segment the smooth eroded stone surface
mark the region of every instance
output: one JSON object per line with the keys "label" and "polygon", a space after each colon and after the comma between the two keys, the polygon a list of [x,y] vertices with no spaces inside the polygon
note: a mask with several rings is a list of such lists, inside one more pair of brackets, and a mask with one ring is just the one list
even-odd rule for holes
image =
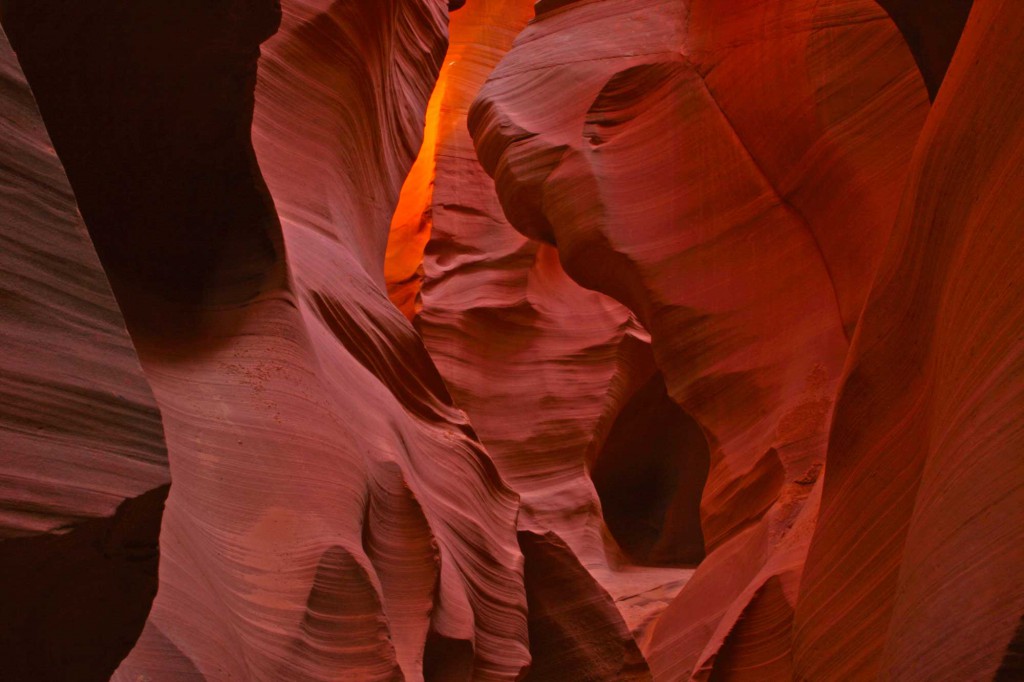
{"label": "smooth eroded stone surface", "polygon": [[0,450],[0,678],[203,682],[207,680],[642,681],[1018,680],[1024,675],[1024,418],[1024,290],[1019,263],[1024,261],[1024,7],[1014,0],[471,0],[182,0],[172,3],[65,0],[0,0]]}
{"label": "smooth eroded stone surface", "polygon": [[[182,362],[157,345],[148,358],[164,378],[157,395],[175,406],[183,472],[189,494],[170,501],[183,564],[168,566],[151,623],[210,677],[334,679],[340,669],[360,679],[442,679],[453,667],[468,671],[472,679],[514,679],[528,663],[525,597],[515,527],[516,500],[497,475],[406,320],[390,305],[383,291],[382,265],[388,223],[402,178],[415,151],[427,96],[444,50],[444,5],[438,1],[359,4],[285,2],[282,29],[264,45],[256,94],[254,140],[258,158],[279,215],[289,275],[287,287],[266,292],[247,306],[230,337],[207,344],[219,350]],[[190,565],[197,552],[203,557],[224,557],[204,570],[221,581],[210,596],[231,585],[231,602],[195,618],[210,598],[193,592]],[[197,508],[216,516],[219,533],[206,535]],[[138,671],[130,658],[122,668],[126,680]],[[214,635],[241,630],[234,639]]]}
{"label": "smooth eroded stone surface", "polygon": [[1024,254],[1024,177],[1021,164],[1024,142],[1020,81],[1024,72],[1024,10],[1018,2],[976,1],[957,53],[919,141],[899,218],[856,336],[838,400],[830,444],[820,519],[808,559],[796,617],[796,675],[807,680],[830,674],[848,679],[879,676],[897,680],[991,679],[1008,658],[1024,612],[1024,593],[1018,576],[1024,556],[1024,476],[1022,410],[1024,291],[1019,265]]}
{"label": "smooth eroded stone surface", "polygon": [[[607,650],[598,640],[618,633],[626,638],[617,647],[634,646],[631,634],[647,626],[685,582],[704,553],[699,524],[699,503],[707,468],[707,447],[700,429],[667,397],[663,380],[653,365],[647,334],[627,310],[607,296],[585,290],[566,276],[554,248],[527,239],[506,222],[493,183],[477,160],[466,124],[468,108],[486,79],[533,13],[531,0],[475,1],[451,17],[451,45],[428,109],[424,145],[405,185],[392,227],[385,268],[393,301],[412,317],[457,404],[467,412],[500,473],[520,497],[519,529],[564,541],[568,557],[555,565],[568,568],[575,559],[594,577],[566,596],[562,607],[609,620],[561,641],[550,627],[531,630],[531,651],[573,649],[559,654],[578,663],[594,655],[588,648]],[[586,679],[617,679],[618,667],[595,663]],[[527,592],[548,589],[530,582],[564,579],[526,570]],[[549,655],[546,663],[532,666],[532,676],[557,668]],[[411,294],[409,285],[423,286],[421,295]],[[418,273],[414,282],[401,273]]]}

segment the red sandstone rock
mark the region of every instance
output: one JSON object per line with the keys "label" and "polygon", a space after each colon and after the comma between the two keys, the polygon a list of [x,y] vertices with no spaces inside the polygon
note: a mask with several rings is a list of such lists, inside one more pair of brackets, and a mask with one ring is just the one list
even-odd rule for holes
{"label": "red sandstone rock", "polygon": [[528,680],[582,679],[597,680],[647,681],[651,679],[647,664],[611,602],[586,570],[578,563],[571,550],[552,533],[540,535],[525,531],[520,534],[520,544],[524,552],[526,587],[530,616],[531,668]]}
{"label": "red sandstone rock", "polygon": [[[231,322],[215,353],[193,353],[194,361],[180,362],[158,341],[142,350],[160,402],[167,405],[175,480],[165,525],[168,559],[150,623],[152,635],[166,637],[207,676],[233,675],[245,679],[334,679],[340,669],[357,679],[419,679],[427,669],[439,680],[454,666],[474,679],[513,679],[528,662],[521,560],[515,538],[516,502],[473,437],[465,418],[454,406],[413,331],[384,295],[381,269],[389,219],[401,180],[415,150],[423,107],[444,48],[442,3],[400,2],[345,5],[323,1],[285,3],[282,28],[263,48],[253,130],[257,154],[279,215],[289,275],[288,285],[265,291],[244,309],[227,313],[220,324]],[[129,657],[120,671],[124,679],[149,671],[145,636],[138,657]],[[193,576],[199,564],[205,579],[200,587]],[[226,588],[232,601],[211,601]],[[213,522],[221,530],[214,536],[203,529]]]}
{"label": "red sandstone rock", "polygon": [[[884,12],[871,2],[690,3],[685,23],[679,4],[653,1],[645,3],[577,3],[552,7],[530,26],[486,84],[469,119],[482,161],[495,178],[506,214],[518,230],[556,243],[567,272],[582,284],[612,295],[631,307],[651,333],[655,357],[673,398],[699,422],[711,445],[711,469],[702,502],[704,538],[710,549],[729,545],[749,564],[745,578],[733,574],[711,554],[662,620],[645,646],[655,675],[675,680],[709,661],[748,602],[787,595],[791,612],[800,570],[768,571],[821,466],[834,386],[856,321],[895,214],[910,152],[928,106],[923,86],[908,50]],[[705,608],[685,608],[700,592]]]}
{"label": "red sandstone rock", "polygon": [[[92,5],[89,14],[54,15],[54,4],[21,5],[4,17],[14,31],[90,228],[112,281],[164,419],[173,483],[161,532],[160,590],[143,635],[115,678],[190,679],[334,679],[340,669],[359,679],[419,678],[427,669],[439,680],[459,666],[473,679],[515,679],[529,662],[522,560],[515,533],[516,498],[503,484],[443,385],[413,330],[385,298],[381,268],[390,214],[418,141],[423,109],[444,49],[445,4],[410,0],[345,6],[325,1],[284,3],[282,28],[264,47],[253,124],[258,156],[249,141],[258,43],[274,29],[274,4],[136,6],[126,17],[110,15],[114,5]],[[167,46],[188,34],[194,47],[176,62]],[[119,81],[108,78],[110,68],[128,55],[128,70]],[[153,94],[140,108],[132,105],[141,92]]]}
{"label": "red sandstone rock", "polygon": [[[392,229],[385,269],[391,276],[391,299],[411,315],[457,404],[466,411],[501,474],[520,496],[519,528],[561,542],[598,580],[592,587],[564,597],[563,610],[575,603],[589,610],[588,620],[608,615],[607,631],[641,628],[654,617],[693,571],[678,565],[696,563],[704,554],[701,540],[676,548],[672,532],[663,533],[661,556],[624,557],[602,521],[602,506],[618,542],[630,542],[629,524],[666,525],[668,498],[678,498],[675,525],[699,536],[698,504],[705,474],[685,478],[676,467],[678,439],[656,429],[671,429],[677,407],[664,397],[669,414],[644,408],[644,416],[657,422],[650,434],[623,427],[622,411],[651,376],[664,392],[664,384],[654,370],[646,333],[623,307],[606,297],[580,288],[563,273],[555,249],[526,239],[505,222],[492,182],[479,165],[466,126],[466,113],[480,86],[532,14],[532,1],[472,3],[452,17],[450,48],[428,111],[424,147],[405,185]],[[604,653],[617,659],[617,649],[596,646],[587,654],[589,637],[581,633],[568,639],[581,651],[565,652],[560,668],[571,676],[613,679],[617,664],[594,660]],[[633,438],[653,439],[645,466],[633,462]],[[568,644],[537,642],[538,634],[550,630],[531,626],[531,648],[563,649]],[[611,607],[596,609],[585,602],[611,599],[624,602],[621,616]],[[667,492],[643,491],[644,499],[634,499],[641,485],[668,486]],[[422,303],[413,303],[411,289],[418,289],[417,271],[423,278]],[[555,580],[528,570],[526,580]],[[597,491],[586,474],[598,467]],[[635,564],[675,564],[677,568],[640,566]],[[650,517],[637,515],[630,507],[641,506]],[[635,646],[629,634],[620,646]],[[552,665],[536,664],[533,674]],[[619,446],[605,442],[618,436]]]}
{"label": "red sandstone rock", "polygon": [[168,482],[168,475],[159,415],[104,273],[76,208],[75,200],[37,111],[35,101],[5,36],[0,32],[4,104],[2,162],[5,247],[0,252],[4,289],[2,380],[3,409],[0,416],[3,451],[20,455],[3,461],[0,512],[0,536],[3,540],[68,529],[84,520],[111,516],[122,502]]}
{"label": "red sandstone rock", "polygon": [[[852,346],[833,425],[820,518],[808,559],[795,622],[797,676],[804,679],[881,677],[900,680],[991,679],[1003,665],[1003,680],[1020,678],[1020,630],[1024,601],[1019,575],[1024,555],[1024,471],[1021,412],[1024,362],[1021,260],[1024,255],[1024,174],[1024,125],[1019,84],[1024,72],[1024,8],[1012,1],[977,1],[955,57],[918,143],[899,218]],[[1016,632],[1016,651],[1008,651]]]}

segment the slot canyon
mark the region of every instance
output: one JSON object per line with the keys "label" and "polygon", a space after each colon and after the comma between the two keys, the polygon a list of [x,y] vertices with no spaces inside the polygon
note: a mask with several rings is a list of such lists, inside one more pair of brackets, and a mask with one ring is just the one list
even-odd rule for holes
{"label": "slot canyon", "polygon": [[675,682],[1024,681],[1024,2],[999,0],[0,0],[0,682],[611,681]]}

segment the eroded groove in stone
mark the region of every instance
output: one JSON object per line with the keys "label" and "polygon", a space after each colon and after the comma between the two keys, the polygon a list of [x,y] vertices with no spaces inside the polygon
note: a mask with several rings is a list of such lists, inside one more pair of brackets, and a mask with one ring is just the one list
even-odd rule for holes
{"label": "eroded groove in stone", "polygon": [[941,85],[962,33],[974,0],[943,0],[926,4],[905,0],[879,0],[879,4],[888,12],[902,33],[918,64],[933,101]]}

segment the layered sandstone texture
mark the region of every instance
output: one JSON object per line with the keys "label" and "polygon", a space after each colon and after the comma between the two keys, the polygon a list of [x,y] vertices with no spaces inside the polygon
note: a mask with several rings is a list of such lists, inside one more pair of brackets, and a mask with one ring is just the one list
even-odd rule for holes
{"label": "layered sandstone texture", "polygon": [[172,3],[64,0],[0,0],[0,623],[1,680],[244,680],[705,680],[1024,680],[1024,278],[1024,6],[1015,0],[498,0],[182,0]]}

